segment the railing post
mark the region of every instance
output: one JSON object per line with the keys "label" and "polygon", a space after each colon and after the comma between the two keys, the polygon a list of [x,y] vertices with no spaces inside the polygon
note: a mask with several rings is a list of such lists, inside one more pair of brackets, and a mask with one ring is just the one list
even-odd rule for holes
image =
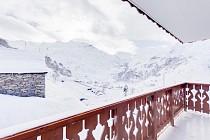
{"label": "railing post", "polygon": [[174,112],[173,105],[174,101],[173,96],[173,89],[168,90],[170,91],[166,91],[169,92],[170,98],[170,120],[171,126],[174,126]]}
{"label": "railing post", "polygon": [[155,92],[152,100],[153,104],[153,116],[154,114],[153,119],[153,140],[157,140],[157,106],[156,101],[157,101],[156,97],[157,99],[156,94]]}
{"label": "railing post", "polygon": [[122,118],[123,114],[123,106],[117,106],[117,118],[116,116],[117,120],[116,124],[117,130],[116,134],[117,136],[117,140],[120,139],[118,140],[124,139],[124,135],[126,135],[125,132],[124,130],[123,132],[124,127],[123,126]]}
{"label": "railing post", "polygon": [[185,84],[187,83],[183,84],[183,88],[184,88],[183,92],[184,96],[183,94],[184,98],[184,111],[186,112],[187,111],[186,107],[187,109],[186,105],[186,101],[187,103],[186,98],[186,92],[187,84]]}

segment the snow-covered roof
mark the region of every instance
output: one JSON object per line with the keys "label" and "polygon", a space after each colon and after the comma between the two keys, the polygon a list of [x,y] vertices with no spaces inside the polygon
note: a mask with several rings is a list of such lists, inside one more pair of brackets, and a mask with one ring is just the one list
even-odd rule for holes
{"label": "snow-covered roof", "polygon": [[16,49],[0,48],[0,73],[40,73],[47,72],[47,67],[46,69],[44,58],[35,53],[25,51]]}
{"label": "snow-covered roof", "polygon": [[139,12],[140,13],[145,15],[151,20],[156,23],[159,27],[161,27],[181,42],[185,43],[187,42],[191,42],[208,39],[210,38],[210,17],[209,15],[210,11],[209,4],[210,6],[210,1],[208,0],[121,0],[124,1],[128,1],[131,5],[132,7],[136,7]]}

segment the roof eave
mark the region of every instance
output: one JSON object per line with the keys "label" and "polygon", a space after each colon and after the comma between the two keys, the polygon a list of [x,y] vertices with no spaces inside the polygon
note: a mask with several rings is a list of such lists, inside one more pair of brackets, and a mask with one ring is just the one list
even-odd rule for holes
{"label": "roof eave", "polygon": [[134,4],[130,1],[128,0],[120,0],[123,1],[127,1],[130,5],[131,7],[135,7],[138,12],[139,13],[146,16],[149,20],[156,24],[159,28],[161,28],[167,33],[176,39],[181,43],[183,44],[184,42],[172,33],[165,28],[165,27],[161,25],[150,16],[142,10],[139,8]]}

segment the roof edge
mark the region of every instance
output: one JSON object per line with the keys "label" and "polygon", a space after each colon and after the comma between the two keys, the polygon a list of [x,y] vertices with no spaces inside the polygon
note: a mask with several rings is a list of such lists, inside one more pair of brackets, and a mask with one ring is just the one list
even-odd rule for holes
{"label": "roof edge", "polygon": [[131,1],[127,0],[122,0],[120,1],[127,2],[129,3],[131,7],[135,7],[139,14],[145,15],[148,19],[154,23],[160,28],[161,28],[167,33],[173,37],[181,43],[183,44],[184,42],[181,40],[179,38],[169,31],[164,27],[161,25],[150,16],[138,7],[133,3]]}

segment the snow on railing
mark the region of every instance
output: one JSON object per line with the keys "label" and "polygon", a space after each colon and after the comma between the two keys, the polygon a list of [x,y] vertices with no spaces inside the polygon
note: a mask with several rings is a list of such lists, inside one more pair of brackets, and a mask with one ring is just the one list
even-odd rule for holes
{"label": "snow on railing", "polygon": [[191,83],[187,84],[182,84],[167,88],[152,92],[125,100],[112,104],[73,116],[41,126],[3,138],[0,138],[2,140],[64,140],[68,139],[69,140],[113,140],[117,139],[122,140],[136,140],[157,139],[157,135],[169,124],[174,125],[174,118],[178,113],[184,109],[193,110],[209,114],[209,107],[210,103],[209,99],[210,89],[210,85],[202,84],[196,84]]}

